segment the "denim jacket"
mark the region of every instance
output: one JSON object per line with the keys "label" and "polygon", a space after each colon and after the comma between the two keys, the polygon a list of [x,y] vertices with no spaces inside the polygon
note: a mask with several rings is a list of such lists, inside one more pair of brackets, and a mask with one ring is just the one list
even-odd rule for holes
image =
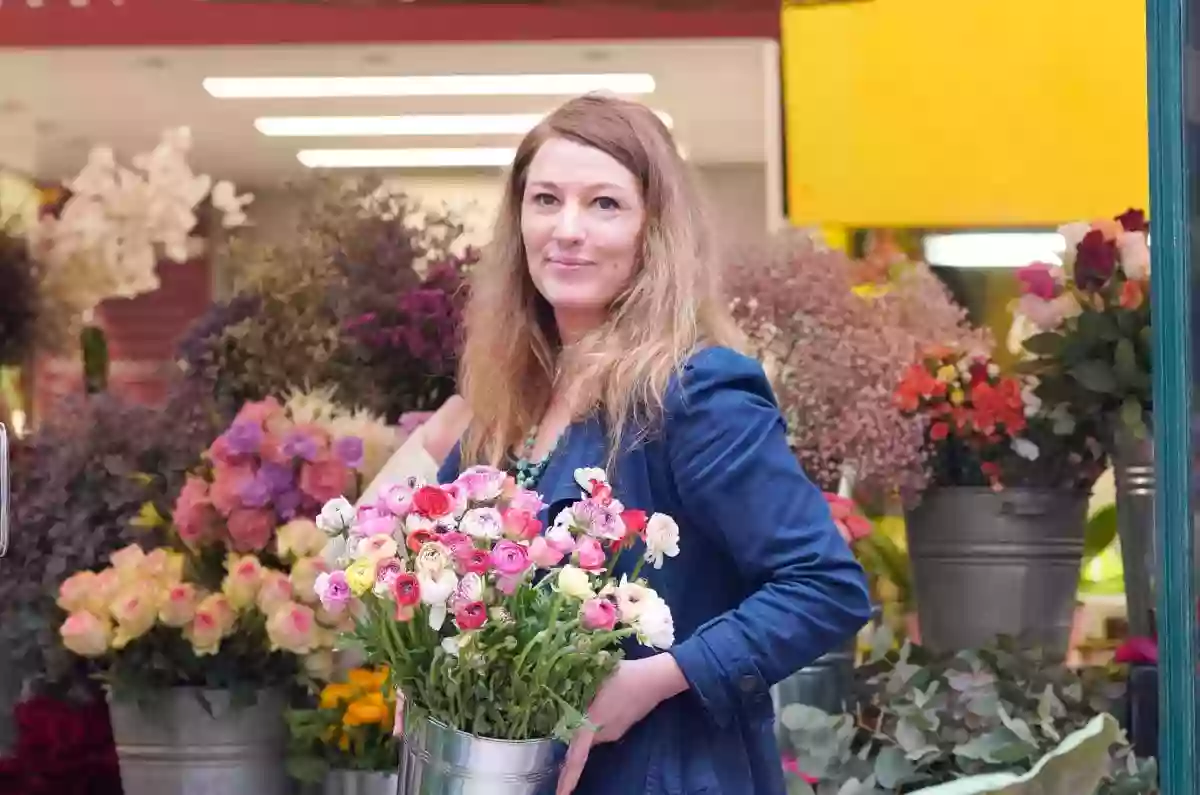
{"label": "denim jacket", "polygon": [[[662,703],[618,742],[594,746],[576,793],[580,795],[784,795],[781,760],[774,736],[771,686],[850,638],[870,617],[864,573],[834,525],[823,495],[805,476],[786,441],[785,424],[760,364],[727,348],[713,347],[696,352],[667,391],[663,421],[654,437],[620,453],[608,473],[616,495],[627,508],[671,514],[680,527],[680,553],[658,569],[644,567],[641,574],[672,608],[677,642],[670,650],[691,688]],[[544,523],[582,495],[573,473],[578,468],[606,465],[607,438],[601,421],[595,417],[571,425],[550,459],[537,488],[547,505]],[[452,479],[461,467],[456,450],[439,473],[443,482]],[[656,652],[631,642],[625,652],[631,659]],[[639,555],[625,554],[617,571],[623,568]]]}

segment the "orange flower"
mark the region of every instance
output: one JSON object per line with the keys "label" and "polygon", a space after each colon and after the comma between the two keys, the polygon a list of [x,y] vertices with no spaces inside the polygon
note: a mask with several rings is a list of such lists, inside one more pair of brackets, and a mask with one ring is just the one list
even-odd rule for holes
{"label": "orange flower", "polygon": [[1119,303],[1121,307],[1130,310],[1135,310],[1143,305],[1145,298],[1145,285],[1143,282],[1130,280],[1123,283],[1119,298]]}
{"label": "orange flower", "polygon": [[354,698],[357,694],[357,690],[352,685],[339,683],[332,683],[325,686],[320,695],[320,707],[323,709],[331,709],[339,707],[342,703],[347,702]]}
{"label": "orange flower", "polygon": [[371,692],[350,703],[343,717],[343,725],[348,727],[378,724],[384,726],[391,726],[391,712],[381,692]]}

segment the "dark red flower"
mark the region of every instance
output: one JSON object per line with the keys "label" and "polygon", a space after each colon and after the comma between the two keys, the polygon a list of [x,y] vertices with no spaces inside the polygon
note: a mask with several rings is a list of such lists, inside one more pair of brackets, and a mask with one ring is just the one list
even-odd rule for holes
{"label": "dark red flower", "polygon": [[1144,210],[1130,208],[1124,213],[1115,217],[1115,220],[1119,222],[1125,231],[1130,232],[1149,232],[1149,226]]}
{"label": "dark red flower", "polygon": [[402,573],[397,577],[392,586],[392,593],[398,607],[408,607],[416,605],[420,598],[420,589],[417,577],[411,573]]}
{"label": "dark red flower", "polygon": [[455,610],[455,622],[462,631],[469,631],[481,628],[487,622],[487,607],[482,601],[473,601],[459,605]]}
{"label": "dark red flower", "polygon": [[1107,239],[1100,230],[1092,230],[1086,234],[1078,246],[1077,251],[1074,272],[1076,284],[1080,289],[1092,291],[1102,288],[1112,277],[1116,266],[1118,255],[1115,242]]}

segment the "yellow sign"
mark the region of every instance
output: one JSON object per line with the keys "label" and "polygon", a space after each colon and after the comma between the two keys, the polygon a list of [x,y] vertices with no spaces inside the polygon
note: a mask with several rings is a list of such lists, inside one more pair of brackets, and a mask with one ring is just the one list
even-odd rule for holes
{"label": "yellow sign", "polygon": [[1148,173],[1145,2],[1138,0],[879,0],[873,2],[784,7],[782,22],[783,76],[787,143],[789,208],[792,222],[857,227],[1043,226],[1117,213],[1131,206],[1148,206]]}

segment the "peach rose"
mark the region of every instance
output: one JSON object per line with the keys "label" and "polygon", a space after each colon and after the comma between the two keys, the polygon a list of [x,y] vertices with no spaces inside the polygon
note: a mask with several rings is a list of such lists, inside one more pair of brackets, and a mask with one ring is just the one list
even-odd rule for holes
{"label": "peach rose", "polygon": [[68,613],[73,613],[81,610],[85,610],[92,595],[97,588],[98,577],[94,572],[86,570],[77,572],[69,577],[60,585],[57,601],[57,605]]}
{"label": "peach rose", "polygon": [[293,590],[292,585],[287,574],[274,570],[268,569],[264,571],[256,602],[259,610],[265,614],[271,614],[293,600]]}
{"label": "peach rose", "polygon": [[295,562],[291,570],[290,581],[295,599],[305,603],[312,604],[318,601],[315,589],[316,578],[321,574],[329,571],[329,565],[322,557],[305,557]]}
{"label": "peach rose", "polygon": [[227,559],[226,568],[227,573],[222,583],[222,592],[227,598],[234,609],[240,610],[254,603],[263,580],[264,570],[258,558],[252,555],[239,556],[231,554]]}
{"label": "peach rose", "polygon": [[142,581],[125,585],[118,593],[111,606],[111,615],[117,625],[112,641],[112,648],[120,650],[130,642],[146,634],[155,624],[159,609],[158,601],[148,582]]}
{"label": "peach rose", "polygon": [[296,654],[308,654],[316,648],[316,634],[317,624],[314,612],[311,607],[293,602],[288,602],[271,614],[267,622],[267,631],[272,650],[282,650]]}
{"label": "peach rose", "polygon": [[112,635],[112,627],[109,621],[99,618],[87,611],[78,611],[70,614],[60,628],[60,636],[65,647],[74,653],[86,657],[98,657],[107,652]]}
{"label": "peach rose", "polygon": [[173,627],[183,627],[193,620],[199,596],[194,585],[190,583],[177,583],[168,587],[160,606],[158,618],[165,625]]}

